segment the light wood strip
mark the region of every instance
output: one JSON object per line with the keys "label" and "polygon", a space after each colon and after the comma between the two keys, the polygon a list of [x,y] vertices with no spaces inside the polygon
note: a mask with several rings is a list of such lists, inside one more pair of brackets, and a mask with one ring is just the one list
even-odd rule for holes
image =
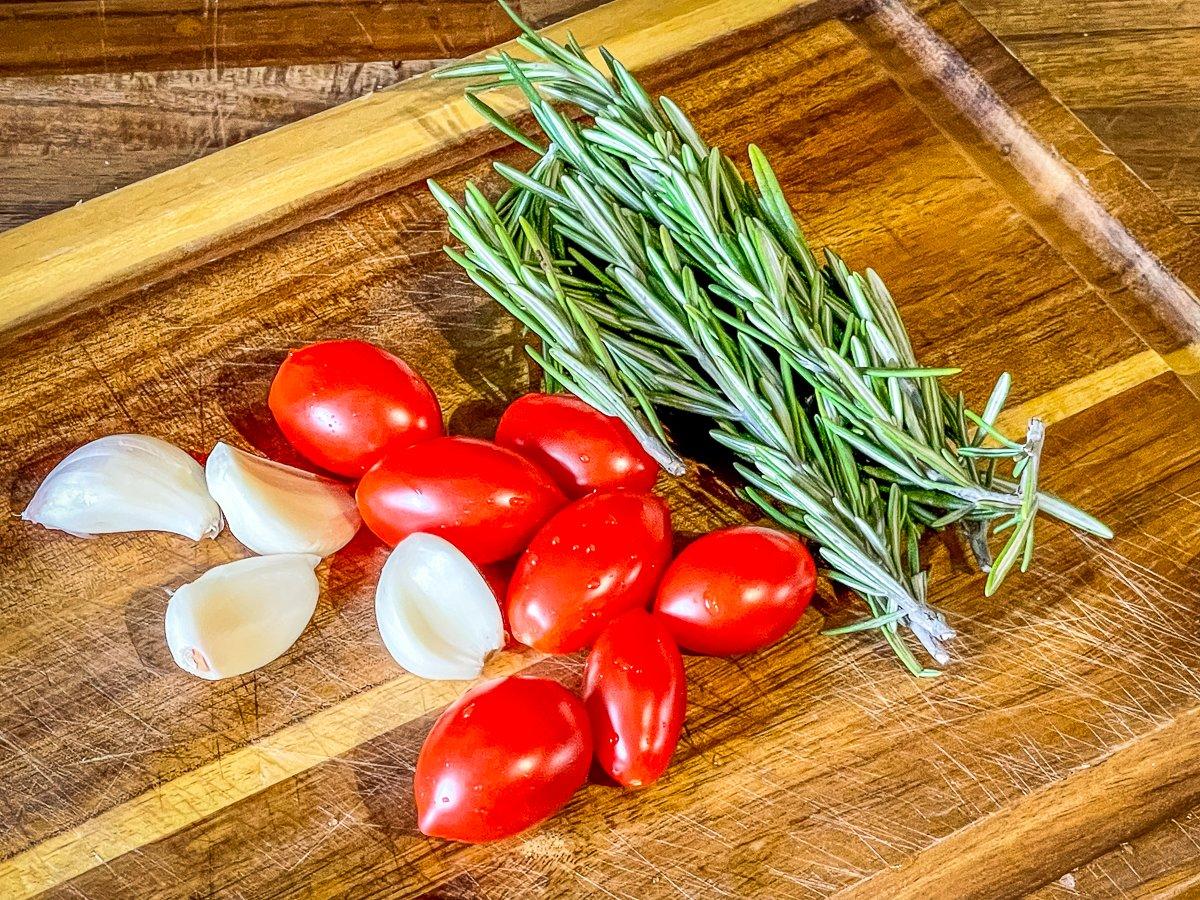
{"label": "light wood strip", "polygon": [[[353,101],[0,235],[0,331],[61,309],[86,296],[111,293],[133,280],[148,281],[172,265],[177,272],[235,250],[245,239],[283,230],[283,220],[309,204],[329,203],[333,209],[397,186],[388,181],[414,162],[449,148],[486,125],[463,99],[461,84],[422,77]],[[726,35],[820,3],[816,0],[618,0],[546,30],[561,39],[569,28],[585,46],[605,45],[634,70],[691,50],[718,35]],[[496,95],[494,105],[504,114],[517,111],[518,101]]]}
{"label": "light wood strip", "polygon": [[1064,420],[1140,384],[1173,370],[1167,361],[1155,351],[1149,350],[1064,384],[1040,396],[1005,410],[996,421],[1001,431],[1011,435],[1023,435],[1030,418],[1038,416],[1048,425]]}
{"label": "light wood strip", "polygon": [[[462,682],[424,680],[405,675],[346,699],[252,744],[246,745],[107,811],[0,863],[0,897],[32,896],[174,832],[452,702],[465,690]],[[522,670],[544,657],[537,654],[504,652],[493,657],[484,673],[491,678]]]}
{"label": "light wood strip", "polygon": [[[428,682],[402,677],[352,697],[109,810],[0,863],[0,896],[43,891],[115,858],[168,835],[453,701],[463,690],[458,682]],[[1040,416],[1049,424],[1061,421],[1171,370],[1161,355],[1149,350],[1090,374],[1009,409],[998,423],[1012,434],[1021,434],[1030,416]],[[499,654],[487,668],[489,677],[515,672],[543,658],[540,654]]]}

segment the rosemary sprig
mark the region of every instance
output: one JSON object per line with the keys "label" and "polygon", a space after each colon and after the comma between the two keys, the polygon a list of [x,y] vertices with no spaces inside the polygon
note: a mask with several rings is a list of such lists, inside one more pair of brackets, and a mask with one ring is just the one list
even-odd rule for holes
{"label": "rosemary sprig", "polygon": [[[606,274],[588,266],[580,253],[572,265],[555,258],[529,218],[518,217],[519,238],[473,185],[462,206],[434,182],[430,189],[448,214],[452,231],[467,250],[447,250],[477,284],[499,301],[541,339],[545,351],[529,351],[555,381],[567,385],[586,401],[627,421],[644,414],[652,434],[663,435],[653,406],[665,405],[705,414],[719,423],[712,436],[735,453],[737,470],[747,482],[746,495],[782,525],[814,540],[830,576],[863,596],[875,624],[911,671],[930,675],[899,637],[898,627],[908,627],[935,660],[944,664],[949,658],[943,645],[954,633],[928,604],[916,549],[917,530],[907,512],[907,501],[899,487],[880,488],[875,479],[863,478],[850,445],[827,425],[839,419],[831,407],[812,425],[807,413],[795,418],[798,407],[765,401],[760,391],[765,379],[782,382],[763,349],[745,335],[730,335],[719,319],[704,317],[714,306],[683,266],[673,284],[685,297],[683,304],[645,284],[635,284],[637,276],[613,264]],[[636,256],[632,234],[623,228],[609,236]],[[624,397],[624,407],[601,405],[611,397]],[[581,335],[597,333],[600,342],[590,345]],[[685,359],[679,348],[684,346],[702,372]],[[556,337],[563,329],[575,332],[572,341]],[[607,324],[602,317],[614,307],[616,314]],[[619,333],[620,323],[630,326],[626,336]],[[667,338],[656,344],[648,332]],[[651,401],[646,407],[635,399],[640,395]]]}
{"label": "rosemary sprig", "polygon": [[[519,42],[540,59],[520,62],[503,55],[441,73],[492,80],[474,89],[514,84],[522,90],[550,143],[546,151],[472,94],[472,105],[506,134],[543,156],[528,174],[497,165],[514,187],[494,209],[470,186],[465,210],[438,188],[434,190],[467,254],[452,253],[472,278],[541,337],[545,352],[533,351],[551,378],[611,415],[622,417],[667,468],[679,469],[652,407],[668,406],[712,417],[715,438],[731,450],[752,498],[779,521],[814,538],[833,577],[862,594],[873,612],[863,627],[880,627],[904,658],[895,627],[906,624],[939,663],[947,658],[940,642],[952,633],[926,603],[914,547],[919,526],[964,525],[981,566],[990,569],[986,590],[991,594],[1018,560],[1026,568],[1033,552],[1034,518],[1040,509],[1096,534],[1108,534],[1101,522],[1036,489],[1043,430],[1035,419],[1023,445],[1000,434],[993,426],[1009,388],[1003,375],[980,416],[944,391],[938,380],[956,371],[919,366],[895,305],[878,275],[854,273],[831,251],[819,266],[791,214],[765,155],[751,146],[752,188],[728,158],[705,144],[681,110],[664,97],[656,104],[619,62],[601,50],[608,74],[593,66],[573,39],[562,47],[539,37],[514,16],[524,33]],[[1004,515],[1012,531],[992,566],[987,543],[988,526]],[[590,128],[560,114],[545,98],[567,102],[593,118]],[[998,461],[1011,462],[1014,481],[994,477]]]}

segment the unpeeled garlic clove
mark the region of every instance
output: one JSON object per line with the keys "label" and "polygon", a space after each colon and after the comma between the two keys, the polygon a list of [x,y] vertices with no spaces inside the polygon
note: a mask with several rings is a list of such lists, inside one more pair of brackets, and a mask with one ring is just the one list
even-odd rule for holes
{"label": "unpeeled garlic clove", "polygon": [[124,434],[101,437],[71,452],[45,478],[22,515],[24,520],[86,538],[98,534],[147,530],[173,532],[196,540],[215,537],[223,527],[220,509],[207,490],[202,467],[184,451],[160,439],[144,435]]}
{"label": "unpeeled garlic clove", "polygon": [[376,593],[376,616],[381,637],[390,654],[403,668],[421,677],[433,679],[471,679],[481,674],[486,656],[504,645],[503,625],[497,601],[484,578],[462,552],[441,537],[420,533],[405,538],[393,549],[382,570]]}
{"label": "unpeeled garlic clove", "polygon": [[209,456],[205,468],[208,490],[220,506],[233,535],[249,549],[259,554],[310,553],[327,556],[339,550],[353,538],[362,523],[350,488],[330,479],[250,454],[219,441]]}
{"label": "unpeeled garlic clove", "polygon": [[243,559],[217,566],[175,591],[167,605],[165,621],[166,640],[176,664],[186,671],[203,679],[214,680],[240,675],[262,667],[285,653],[297,640],[314,613],[320,589],[314,570],[321,558],[314,554],[280,554]]}

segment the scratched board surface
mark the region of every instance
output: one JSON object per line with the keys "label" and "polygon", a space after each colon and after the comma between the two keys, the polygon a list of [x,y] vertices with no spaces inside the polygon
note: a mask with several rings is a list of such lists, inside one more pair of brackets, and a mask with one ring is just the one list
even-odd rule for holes
{"label": "scratched board surface", "polygon": [[[365,532],[319,569],[323,592],[314,621],[288,655],[254,674],[214,684],[176,670],[162,640],[166,593],[212,566],[247,554],[228,533],[203,544],[151,533],[73,540],[15,519],[46,472],[68,451],[98,434],[145,431],[199,452],[222,440],[290,459],[263,403],[271,376],[288,349],[318,339],[353,336],[379,342],[411,360],[438,390],[451,433],[489,436],[503,405],[536,382],[517,328],[440,254],[446,227],[421,182],[431,174],[457,190],[471,177],[496,190],[491,160],[528,163],[528,155],[452,123],[440,133],[451,153],[428,155],[331,212],[326,191],[264,239],[238,232],[223,251],[96,290],[97,298],[5,338],[0,427],[4,514],[0,522],[0,897],[45,891],[61,896],[534,896],[955,896],[1070,891],[1074,871],[1188,811],[1200,800],[1199,580],[1191,547],[1200,516],[1200,427],[1190,351],[1196,248],[1189,233],[955,5],[618,2],[576,19],[577,35],[649,34],[640,73],[739,159],[752,139],[766,150],[812,241],[879,270],[897,297],[923,361],[964,368],[959,384],[978,404],[1001,370],[1015,377],[1010,427],[1037,413],[1050,422],[1044,483],[1108,521],[1117,535],[1105,544],[1046,522],[1033,569],[989,600],[953,545],[929,545],[935,598],[961,633],[947,674],[931,682],[909,678],[873,636],[826,638],[820,630],[858,612],[823,595],[783,643],[743,659],[688,658],[689,720],[673,767],[660,783],[633,795],[592,783],[559,816],[525,836],[479,848],[426,839],[416,830],[410,784],[416,753],[435,716],[465,685],[419,681],[394,666],[374,630],[373,588],[387,550]],[[725,475],[697,462],[685,478],[660,480],[682,544],[705,530],[752,517]],[[577,686],[582,659],[508,652],[490,662],[492,675],[528,667]],[[691,44],[656,21],[699,23],[705,37]],[[1161,865],[1174,869],[1195,846],[1174,840]],[[1081,872],[1079,882],[1097,895],[1122,889]]]}

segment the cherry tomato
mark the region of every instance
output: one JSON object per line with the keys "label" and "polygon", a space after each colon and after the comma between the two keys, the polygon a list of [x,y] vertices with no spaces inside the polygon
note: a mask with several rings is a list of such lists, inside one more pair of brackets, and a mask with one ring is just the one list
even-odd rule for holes
{"label": "cherry tomato", "polygon": [[680,646],[694,652],[711,655],[730,655],[750,652],[778,641],[797,623],[812,598],[816,583],[816,570],[811,555],[796,537],[773,529],[751,526],[744,526],[717,530],[691,543],[672,561],[659,586],[653,612],[662,618]]}
{"label": "cherry tomato", "polygon": [[654,486],[659,470],[658,464],[646,453],[625,424],[618,419],[604,415],[576,397],[564,394],[529,394],[519,398],[510,405],[500,419],[495,438],[497,443],[521,453],[548,472],[569,497],[580,497],[592,491],[622,488],[637,491],[648,491]]}
{"label": "cherry tomato", "polygon": [[627,609],[646,606],[671,553],[670,513],[665,503],[654,495],[620,491],[588,495],[564,508],[544,524],[519,560],[510,584],[507,599],[508,620],[514,637],[520,642],[545,652],[570,653],[591,644],[610,620]]}
{"label": "cherry tomato", "polygon": [[304,457],[328,471],[357,478],[389,451],[438,436],[443,432],[440,405],[430,385],[403,360],[372,344],[354,339],[320,342],[292,352],[280,367],[269,391],[268,406],[288,441]]}
{"label": "cherry tomato", "polygon": [[550,477],[517,453],[484,440],[446,436],[392,452],[364,475],[355,494],[364,521],[380,539],[392,546],[413,532],[435,533],[452,543],[477,564],[500,560],[520,552],[544,521],[566,501]]}
{"label": "cherry tomato", "polygon": [[677,744],[685,716],[686,685],[682,656],[665,623],[641,609],[633,609],[615,618],[598,637],[588,657],[585,669],[583,696],[592,726],[596,762],[619,784],[632,788],[651,784],[665,772]]}
{"label": "cherry tomato", "polygon": [[580,700],[557,683],[545,679],[514,676],[484,683],[468,691],[439,717],[425,741],[416,764],[414,783],[419,829],[426,835],[474,843],[497,840],[518,833],[544,820],[562,808],[587,778],[592,752],[592,740],[587,714]]}

